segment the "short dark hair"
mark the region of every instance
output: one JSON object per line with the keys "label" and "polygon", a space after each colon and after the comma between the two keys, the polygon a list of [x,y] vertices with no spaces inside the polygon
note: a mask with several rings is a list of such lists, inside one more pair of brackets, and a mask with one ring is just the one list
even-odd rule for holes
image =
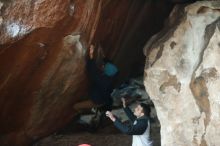
{"label": "short dark hair", "polygon": [[150,116],[151,109],[149,105],[148,107],[148,105],[144,103],[140,103],[140,105],[143,109],[144,115],[146,116]]}

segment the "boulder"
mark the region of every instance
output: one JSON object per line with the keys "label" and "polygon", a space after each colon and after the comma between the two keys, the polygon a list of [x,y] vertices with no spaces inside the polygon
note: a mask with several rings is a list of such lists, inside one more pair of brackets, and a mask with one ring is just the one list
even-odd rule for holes
{"label": "boulder", "polygon": [[145,70],[145,77],[144,81],[145,87],[155,106],[161,126],[161,146],[216,146],[220,145],[220,96],[220,64],[219,60],[220,56],[220,1],[200,1],[187,6],[181,5],[177,5],[173,10],[169,17],[169,20],[163,30],[152,37],[145,46],[146,63]]}

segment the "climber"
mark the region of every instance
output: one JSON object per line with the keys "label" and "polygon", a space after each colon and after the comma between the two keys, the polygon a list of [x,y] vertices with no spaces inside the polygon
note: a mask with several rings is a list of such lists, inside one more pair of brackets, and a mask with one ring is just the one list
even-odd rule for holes
{"label": "climber", "polygon": [[94,107],[102,107],[104,111],[111,110],[113,101],[110,95],[113,89],[113,82],[118,72],[118,70],[116,66],[115,65],[106,59],[104,60],[101,66],[97,66],[94,57],[94,51],[95,47],[94,45],[90,45],[89,50],[89,58],[87,62],[87,66],[88,76],[90,80],[89,97],[90,98],[86,100],[78,103],[74,105],[74,108],[78,111],[82,110],[83,109],[90,109]]}
{"label": "climber", "polygon": [[124,98],[122,98],[122,101],[124,110],[130,121],[130,124],[126,125],[121,122],[118,118],[109,111],[106,112],[106,116],[110,118],[114,123],[115,126],[122,132],[129,135],[133,135],[132,146],[152,146],[152,142],[150,139],[150,119],[149,121],[150,115],[150,107],[143,103],[140,103],[135,109],[134,114],[130,109],[130,108],[126,106],[126,102]]}

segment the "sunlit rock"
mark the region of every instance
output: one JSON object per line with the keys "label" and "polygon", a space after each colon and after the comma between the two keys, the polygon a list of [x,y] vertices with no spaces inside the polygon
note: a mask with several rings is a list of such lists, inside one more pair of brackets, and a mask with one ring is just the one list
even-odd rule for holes
{"label": "sunlit rock", "polygon": [[11,1],[4,1],[0,3],[0,8],[4,9],[0,15],[0,19],[2,16],[2,25],[0,25],[0,44],[9,43],[10,41],[14,41],[21,38],[26,34],[30,32],[35,29],[43,27],[53,27],[56,23],[58,21],[64,18],[65,14],[68,9],[68,4],[70,3],[66,0],[59,0],[55,1],[47,0],[39,0],[35,1],[23,0],[15,0]]}

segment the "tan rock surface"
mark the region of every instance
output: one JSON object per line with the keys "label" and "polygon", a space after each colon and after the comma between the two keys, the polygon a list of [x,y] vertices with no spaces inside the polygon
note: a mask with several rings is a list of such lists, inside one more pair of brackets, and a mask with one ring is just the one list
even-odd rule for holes
{"label": "tan rock surface", "polygon": [[207,2],[203,2],[197,2],[186,7],[176,6],[170,16],[168,24],[162,31],[151,38],[151,39],[145,47],[145,53],[147,56],[145,71],[145,86],[147,91],[154,102],[161,125],[161,146],[220,146],[220,96],[220,65],[219,61],[220,55],[220,1]]}

